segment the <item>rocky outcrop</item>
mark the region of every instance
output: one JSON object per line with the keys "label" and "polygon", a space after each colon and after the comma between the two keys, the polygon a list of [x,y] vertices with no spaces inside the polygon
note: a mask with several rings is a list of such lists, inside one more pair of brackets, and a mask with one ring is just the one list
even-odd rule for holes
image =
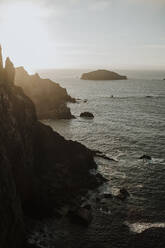
{"label": "rocky outcrop", "polygon": [[65,88],[63,88],[58,84],[48,79],[42,79],[37,73],[34,75],[29,75],[25,70],[23,67],[16,68],[15,84],[23,88],[24,91],[26,95],[30,97],[30,99],[34,102],[36,109],[38,118],[41,119],[45,119],[49,118],[54,119],[70,119],[74,117],[71,113],[69,108],[67,106],[67,102],[75,102],[75,99],[68,95],[68,94]]}
{"label": "rocky outcrop", "polygon": [[11,63],[9,56],[6,60],[4,73],[4,77],[5,81],[9,84],[13,84],[14,83],[15,75],[15,69],[12,62]]}
{"label": "rocky outcrop", "polygon": [[[90,174],[90,169],[96,168],[92,153],[89,149],[77,142],[66,140],[51,128],[39,122],[37,119],[35,108],[33,102],[26,96],[21,88],[5,80],[0,82],[0,176],[0,247],[6,248],[10,247],[19,248],[24,238],[24,233],[23,216],[22,212],[34,217],[48,216],[53,213],[54,209],[58,208],[73,201],[76,197],[84,193],[90,188],[96,187],[99,183],[94,175]],[[11,78],[10,71],[7,78]]]}
{"label": "rocky outcrop", "polygon": [[3,64],[2,53],[2,49],[0,45],[0,82],[3,81]]}
{"label": "rocky outcrop", "polygon": [[126,80],[127,78],[126,76],[122,76],[114,72],[106,70],[96,70],[98,71],[94,71],[87,73],[82,74],[81,79],[86,80]]}
{"label": "rocky outcrop", "polygon": [[92,113],[88,112],[82,112],[80,115],[80,117],[87,118],[94,118],[94,115]]}

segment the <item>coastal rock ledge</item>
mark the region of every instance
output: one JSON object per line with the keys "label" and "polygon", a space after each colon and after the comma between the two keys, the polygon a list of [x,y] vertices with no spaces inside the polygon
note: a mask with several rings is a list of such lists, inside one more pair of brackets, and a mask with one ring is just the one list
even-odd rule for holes
{"label": "coastal rock ledge", "polygon": [[86,80],[126,80],[127,78],[127,76],[123,76],[118,74],[118,73],[106,70],[98,70],[94,71],[82,74],[81,79]]}

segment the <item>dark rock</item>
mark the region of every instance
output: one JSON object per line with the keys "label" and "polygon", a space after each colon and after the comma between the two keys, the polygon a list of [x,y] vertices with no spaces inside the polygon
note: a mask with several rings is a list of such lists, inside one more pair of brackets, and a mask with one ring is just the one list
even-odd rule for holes
{"label": "dark rock", "polygon": [[113,195],[109,193],[104,193],[103,196],[103,198],[109,199],[113,198]]}
{"label": "dark rock", "polygon": [[142,159],[151,160],[152,159],[151,156],[147,155],[143,154],[145,155],[143,155],[138,159]]}
{"label": "dark rock", "polygon": [[87,226],[91,223],[93,218],[92,213],[93,212],[89,209],[85,208],[80,207],[82,208],[79,208],[76,212],[72,213],[71,217],[71,221],[74,221],[72,222],[80,224],[86,226]]}
{"label": "dark rock", "polygon": [[3,82],[4,78],[4,73],[3,64],[2,53],[2,49],[0,45],[0,83]]}
{"label": "dark rock", "polygon": [[11,62],[9,58],[7,58],[5,63],[4,76],[6,83],[11,84],[9,85],[13,85],[14,84],[15,74],[15,69],[12,62]]}
{"label": "dark rock", "polygon": [[121,200],[125,200],[128,196],[130,196],[129,192],[124,188],[121,188],[119,191],[118,195],[116,197]]}
{"label": "dark rock", "polygon": [[110,181],[104,177],[99,173],[97,173],[96,176],[95,176],[98,182],[98,185],[102,185],[100,184]]}
{"label": "dark rock", "polygon": [[[75,199],[77,195],[81,195],[85,193],[90,189],[97,187],[99,183],[94,175],[90,174],[91,169],[97,168],[92,152],[86,147],[77,142],[66,140],[60,135],[52,130],[52,128],[43,124],[37,120],[36,112],[33,102],[26,96],[21,88],[11,83],[6,83],[5,80],[0,83],[0,247],[6,248],[10,247],[15,248],[19,248],[24,238],[24,234],[23,213],[27,216],[37,217],[48,216],[53,213],[54,209],[68,204]],[[87,223],[90,219],[90,213],[84,209],[79,211],[78,215]],[[10,74],[5,77],[11,79],[13,74],[6,70]],[[34,76],[38,79],[38,74]]]}
{"label": "dark rock", "polygon": [[84,112],[80,114],[80,118],[81,117],[94,118],[94,115],[92,113],[88,112]]}
{"label": "dark rock", "polygon": [[92,150],[93,156],[96,157],[103,158],[103,159],[111,161],[118,162],[118,161],[105,155],[104,153],[98,150]]}
{"label": "dark rock", "polygon": [[8,247],[16,248],[20,248],[22,243],[24,240],[24,236],[25,232],[24,228],[23,217],[19,196],[16,190],[16,187],[12,173],[12,165],[5,154],[5,152],[1,144],[0,145],[0,247],[5,248],[10,248]]}
{"label": "dark rock", "polygon": [[75,117],[70,113],[70,108],[67,107],[67,102],[70,102],[75,103],[76,101],[75,99],[68,95],[68,94],[65,88],[63,88],[58,84],[48,79],[42,79],[37,73],[34,75],[29,75],[22,66],[15,69],[17,70],[16,71],[15,84],[23,88],[24,91],[27,96],[29,96],[34,103],[36,108],[38,118],[41,119],[45,119],[49,118],[54,119],[71,119]]}
{"label": "dark rock", "polygon": [[94,71],[87,73],[82,74],[81,79],[86,80],[126,80],[127,78],[126,76],[122,76],[114,72],[106,70],[96,70],[98,71]]}

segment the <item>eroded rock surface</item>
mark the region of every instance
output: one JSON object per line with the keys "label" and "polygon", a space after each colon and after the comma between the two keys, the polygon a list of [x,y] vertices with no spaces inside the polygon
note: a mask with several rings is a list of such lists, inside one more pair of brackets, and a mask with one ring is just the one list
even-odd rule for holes
{"label": "eroded rock surface", "polygon": [[25,70],[23,67],[16,68],[15,84],[23,88],[24,91],[27,96],[34,102],[36,109],[37,115],[39,119],[45,119],[49,118],[54,119],[70,119],[75,117],[70,113],[70,108],[67,107],[67,102],[75,102],[75,99],[68,95],[68,94],[65,88],[63,88],[58,84],[48,79],[42,79],[37,73],[33,75],[29,75]]}

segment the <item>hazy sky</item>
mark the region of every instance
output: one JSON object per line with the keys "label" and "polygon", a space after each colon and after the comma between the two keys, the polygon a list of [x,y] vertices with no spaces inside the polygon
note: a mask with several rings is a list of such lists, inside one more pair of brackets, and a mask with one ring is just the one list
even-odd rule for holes
{"label": "hazy sky", "polygon": [[16,66],[23,65],[28,69],[45,68],[86,68],[90,67],[97,68],[130,68],[159,69],[165,69],[165,0],[32,0],[0,0],[0,43],[2,43],[4,50],[4,56],[9,55]]}

